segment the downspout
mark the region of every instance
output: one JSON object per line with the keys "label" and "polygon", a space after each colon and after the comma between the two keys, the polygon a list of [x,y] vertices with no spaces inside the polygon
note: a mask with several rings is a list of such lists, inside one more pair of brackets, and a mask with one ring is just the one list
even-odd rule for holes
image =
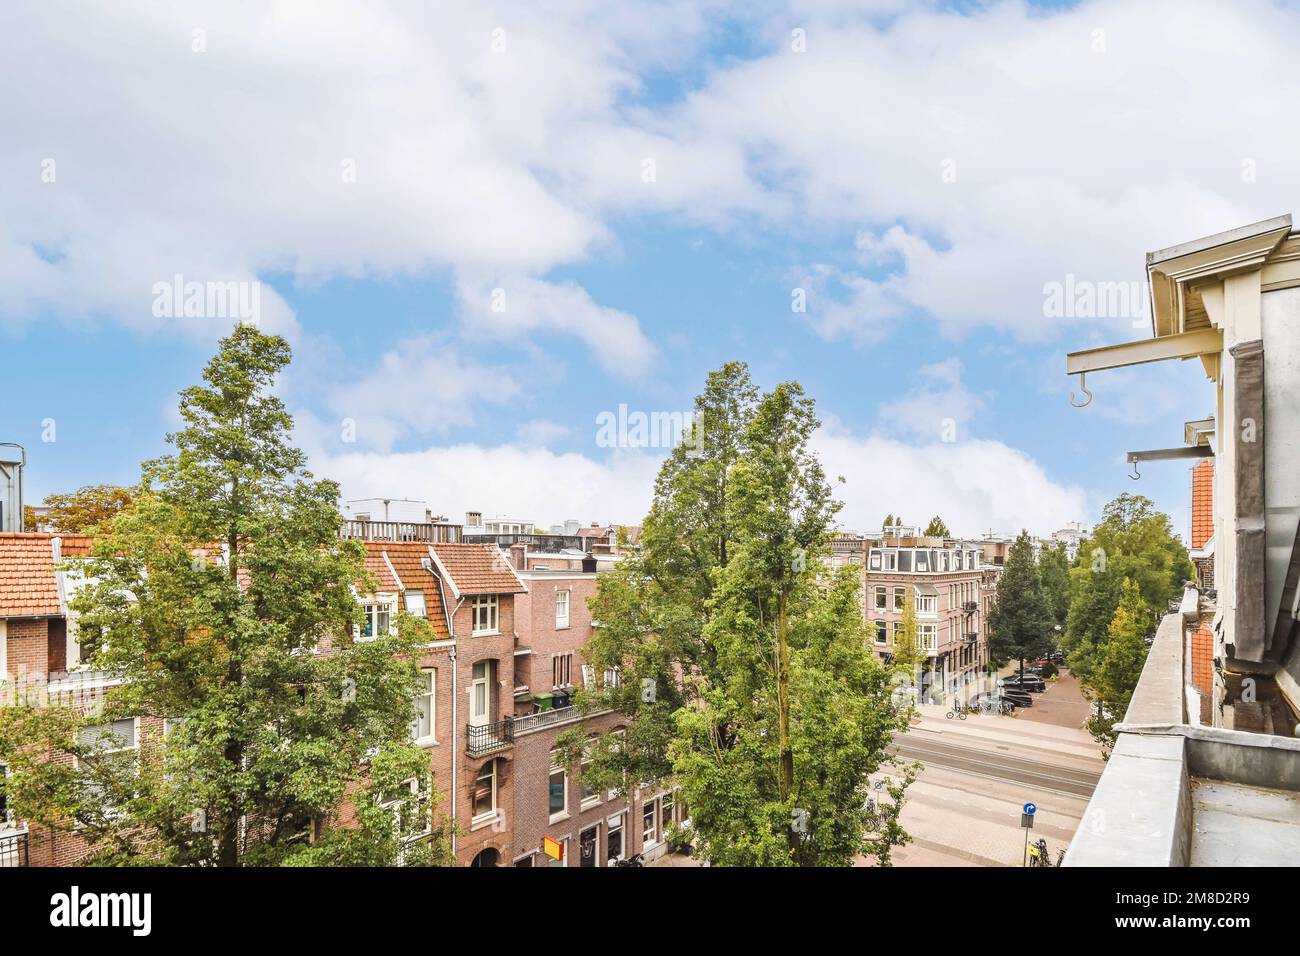
{"label": "downspout", "polygon": [[449,650],[452,673],[453,690],[452,695],[452,718],[453,722],[451,763],[452,779],[451,804],[452,826],[451,843],[453,855],[453,865],[456,858],[458,818],[457,813],[457,796],[459,787],[458,762],[459,745],[458,740],[458,672],[456,638],[454,627],[455,616],[464,602],[463,596],[450,616],[448,631],[454,643]]}

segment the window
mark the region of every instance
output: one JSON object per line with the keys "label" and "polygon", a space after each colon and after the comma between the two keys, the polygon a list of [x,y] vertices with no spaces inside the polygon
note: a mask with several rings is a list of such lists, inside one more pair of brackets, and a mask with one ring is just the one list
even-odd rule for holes
{"label": "window", "polygon": [[606,863],[610,865],[614,861],[622,858],[623,852],[624,827],[625,815],[620,814],[607,819],[607,832]]}
{"label": "window", "polygon": [[937,612],[937,599],[935,595],[921,595],[918,599],[917,608],[919,613],[933,614]]}
{"label": "window", "polygon": [[919,572],[927,572],[929,569],[928,559],[930,554],[926,551],[916,551],[916,570]]}
{"label": "window", "polygon": [[893,605],[895,610],[903,610],[905,606],[905,588],[896,586],[893,590]]}
{"label": "window", "polygon": [[584,747],[584,754],[580,769],[581,776],[580,783],[580,795],[581,805],[584,810],[599,803],[601,799],[600,791],[588,785],[587,780],[587,773],[591,765],[590,757],[591,743],[592,738],[588,738],[588,744]]}
{"label": "window", "polygon": [[7,793],[5,787],[5,783],[9,775],[9,768],[7,764],[0,763],[0,827],[12,824],[13,820],[9,807],[9,803]]}
{"label": "window", "polygon": [[581,832],[579,836],[579,867],[596,867],[597,848],[599,833],[599,823]]}
{"label": "window", "polygon": [[933,624],[922,624],[920,627],[920,649],[924,651],[932,651],[937,649],[937,625]]}
{"label": "window", "polygon": [[410,726],[411,738],[415,743],[429,743],[436,742],[435,726],[436,678],[436,670],[421,670],[420,675],[420,686],[415,699],[416,715]]}
{"label": "window", "polygon": [[[136,719],[128,718],[104,725],[93,725],[82,728],[78,736],[78,743],[91,751],[95,762],[106,764],[111,768],[135,768],[138,764],[138,741]],[[101,796],[107,804],[111,796],[104,792]],[[92,788],[99,789],[99,784],[91,784]]]}
{"label": "window", "polygon": [[394,832],[400,839],[414,839],[429,833],[432,826],[432,807],[428,790],[420,787],[415,779],[404,782],[402,791],[390,794],[380,805],[383,809],[388,810],[392,817]]}
{"label": "window", "polygon": [[497,779],[496,760],[489,760],[479,771],[475,779],[471,796],[472,800],[471,806],[473,818],[477,821],[488,817],[495,816],[497,808]]}
{"label": "window", "polygon": [[490,634],[498,632],[498,597],[494,595],[482,595],[474,597],[472,609],[473,614],[472,633],[476,635],[481,634]]}
{"label": "window", "polygon": [[894,621],[892,624],[893,639],[895,643],[898,643],[902,630],[902,623],[899,621]]}
{"label": "window", "polygon": [[555,625],[558,628],[565,628],[569,627],[569,600],[570,592],[567,590],[560,590],[556,592]]}
{"label": "window", "polygon": [[885,610],[887,606],[887,589],[883,586],[876,586],[874,590],[875,592],[875,608]]}
{"label": "window", "polygon": [[606,669],[603,673],[603,689],[610,690],[620,687],[620,669],[617,667]]}
{"label": "window", "polygon": [[7,622],[0,618],[0,681],[8,680],[7,661]]}
{"label": "window", "polygon": [[646,802],[643,807],[643,845],[648,846],[657,842],[657,816],[659,800]]}
{"label": "window", "polygon": [[494,664],[490,661],[480,661],[473,664],[470,694],[470,724],[476,726],[487,725],[491,693],[490,683]]}
{"label": "window", "polygon": [[870,555],[869,564],[871,570],[881,570],[881,552],[873,550]]}
{"label": "window", "polygon": [[886,621],[873,621],[872,624],[874,631],[875,643],[878,645],[883,645],[887,643]]}
{"label": "window", "polygon": [[548,809],[550,822],[554,823],[559,819],[567,817],[567,769],[561,764],[562,756],[559,751],[551,751],[551,765],[549,777],[549,800]]}
{"label": "window", "polygon": [[553,687],[558,688],[571,686],[572,653],[554,655],[552,660],[553,668]]}
{"label": "window", "polygon": [[405,601],[407,613],[413,616],[423,618],[427,617],[427,614],[424,591],[420,590],[407,590],[405,593]]}
{"label": "window", "polygon": [[364,602],[362,607],[365,618],[358,638],[365,640],[370,640],[380,636],[396,634],[396,628],[392,621],[395,611],[395,603],[390,599],[381,597],[371,601]]}
{"label": "window", "polygon": [[674,793],[668,793],[663,796],[661,800],[661,820],[664,838],[666,838],[668,827],[674,822],[673,818],[675,798]]}
{"label": "window", "polygon": [[897,570],[897,552],[892,551],[884,552],[884,570]]}

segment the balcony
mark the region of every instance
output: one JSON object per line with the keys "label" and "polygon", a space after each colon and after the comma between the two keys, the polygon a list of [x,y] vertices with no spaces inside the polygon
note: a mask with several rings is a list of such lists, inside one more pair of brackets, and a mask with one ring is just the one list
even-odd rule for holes
{"label": "balcony", "polygon": [[461,526],[456,524],[358,520],[344,520],[340,534],[341,538],[368,541],[393,542],[454,543],[461,541]]}
{"label": "balcony", "polygon": [[966,644],[975,644],[979,638],[979,632],[969,632],[964,635],[964,640]]}
{"label": "balcony", "polygon": [[473,544],[494,544],[506,551],[515,544],[522,544],[528,552],[555,553],[567,550],[578,551],[590,551],[592,543],[595,539],[589,537],[549,534],[524,533],[512,534],[482,534],[472,533],[463,535],[463,542]]}
{"label": "balcony", "polygon": [[470,757],[480,757],[510,749],[514,743],[514,718],[508,718],[493,723],[477,725],[471,724],[467,726],[467,752]]}
{"label": "balcony", "polygon": [[978,609],[978,602],[972,601],[962,602],[961,608],[964,614],[974,614]]}
{"label": "balcony", "polygon": [[18,830],[8,831],[0,831],[0,868],[29,866],[29,834],[27,829],[24,827]]}
{"label": "balcony", "polygon": [[580,716],[575,706],[571,705],[522,716],[514,717],[514,734],[524,734],[549,726],[567,722],[576,719]]}

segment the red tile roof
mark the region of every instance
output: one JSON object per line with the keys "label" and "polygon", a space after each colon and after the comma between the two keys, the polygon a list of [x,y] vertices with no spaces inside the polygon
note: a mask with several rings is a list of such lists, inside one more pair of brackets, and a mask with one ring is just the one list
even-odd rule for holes
{"label": "red tile roof", "polygon": [[1212,459],[1204,459],[1192,469],[1192,511],[1191,544],[1192,549],[1201,549],[1213,535],[1213,487],[1214,467]]}
{"label": "red tile roof", "polygon": [[390,592],[402,592],[402,607],[406,611],[405,591],[423,591],[427,618],[440,641],[449,637],[448,627],[437,576],[422,566],[421,559],[429,558],[429,545],[419,542],[384,542],[366,541],[365,565],[378,581],[380,590]]}
{"label": "red tile roof", "polygon": [[516,574],[508,554],[494,545],[438,543],[433,546],[440,563],[452,580],[453,587],[461,594],[522,593],[527,590]]}
{"label": "red tile roof", "polygon": [[89,554],[90,538],[77,535],[61,535],[38,533],[0,533],[0,618],[59,616],[61,612],[52,539],[60,538],[61,554],[65,557],[79,557]]}

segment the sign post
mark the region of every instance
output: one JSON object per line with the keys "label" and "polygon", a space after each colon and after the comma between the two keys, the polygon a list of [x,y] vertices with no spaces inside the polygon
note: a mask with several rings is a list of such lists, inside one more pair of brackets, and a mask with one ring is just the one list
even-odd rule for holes
{"label": "sign post", "polygon": [[1033,828],[1033,819],[1037,809],[1036,804],[1032,802],[1027,802],[1022,806],[1021,826],[1024,830],[1025,835],[1024,850],[1022,861],[1022,867],[1027,867],[1027,855],[1029,831]]}

